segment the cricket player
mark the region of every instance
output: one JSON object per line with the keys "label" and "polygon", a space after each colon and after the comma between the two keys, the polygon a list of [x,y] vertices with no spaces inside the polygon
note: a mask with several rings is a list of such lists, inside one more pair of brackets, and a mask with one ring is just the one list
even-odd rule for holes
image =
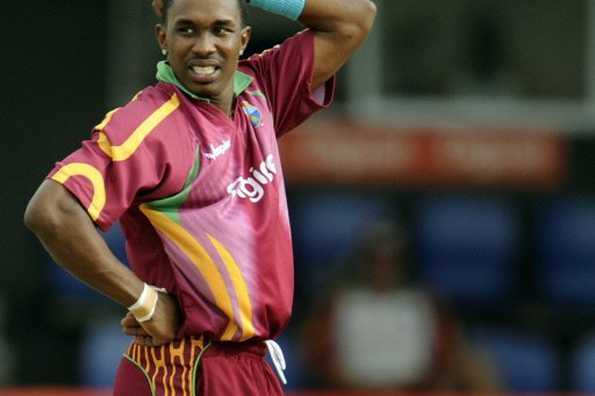
{"label": "cricket player", "polygon": [[[32,198],[25,213],[25,221],[54,259],[73,275],[129,310],[121,325],[126,333],[134,337],[118,368],[114,395],[138,396],[151,395],[282,395],[284,356],[274,341],[288,322],[292,307],[293,283],[292,247],[286,197],[277,139],[332,102],[335,73],[365,39],[372,26],[377,9],[370,0],[245,0],[248,4],[301,22],[306,29],[266,52],[239,60],[250,40],[251,28],[246,25],[244,0],[154,0],[153,7],[162,20],[154,29],[164,58],[157,66],[157,83],[138,92],[130,102],[110,112],[77,151],[58,162]],[[95,227],[105,230],[118,220],[122,224],[131,268],[123,266],[108,248]],[[277,376],[263,358],[267,350],[271,353]]]}

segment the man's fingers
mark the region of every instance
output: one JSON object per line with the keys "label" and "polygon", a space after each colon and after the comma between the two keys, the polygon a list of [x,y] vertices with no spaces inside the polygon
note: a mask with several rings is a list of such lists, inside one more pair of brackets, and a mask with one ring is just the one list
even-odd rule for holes
{"label": "man's fingers", "polygon": [[142,345],[149,346],[156,346],[153,341],[154,340],[152,337],[148,336],[139,336],[135,337],[135,342]]}
{"label": "man's fingers", "polygon": [[127,327],[123,326],[123,332],[128,335],[131,336],[147,337],[151,337],[151,335],[145,330],[141,327]]}
{"label": "man's fingers", "polygon": [[135,340],[135,343],[142,345],[148,346],[152,346],[151,343],[151,337],[143,336],[136,336],[134,340]]}
{"label": "man's fingers", "polygon": [[135,317],[129,312],[121,321],[121,326],[124,327],[140,327],[140,325],[137,321]]}
{"label": "man's fingers", "polygon": [[155,347],[160,346],[166,343],[165,341],[156,339],[152,337],[148,336],[136,336],[135,339],[135,343],[142,345],[147,346]]}
{"label": "man's fingers", "polygon": [[141,345],[150,346],[160,346],[171,342],[175,337],[180,315],[177,301],[171,296],[163,292],[159,292],[159,296],[153,317],[148,321],[140,323],[136,320],[132,314],[128,313],[121,321],[122,328],[125,334],[135,337],[135,342]]}

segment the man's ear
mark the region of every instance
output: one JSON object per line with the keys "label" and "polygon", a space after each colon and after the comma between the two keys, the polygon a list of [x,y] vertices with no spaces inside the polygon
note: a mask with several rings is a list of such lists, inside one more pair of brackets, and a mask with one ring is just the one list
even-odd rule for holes
{"label": "man's ear", "polygon": [[251,26],[244,26],[246,27],[242,28],[241,35],[241,52],[243,53],[248,45],[250,40],[252,31]]}
{"label": "man's ear", "polygon": [[167,35],[165,27],[161,24],[156,24],[154,30],[156,39],[161,50],[166,49],[167,49],[166,41]]}

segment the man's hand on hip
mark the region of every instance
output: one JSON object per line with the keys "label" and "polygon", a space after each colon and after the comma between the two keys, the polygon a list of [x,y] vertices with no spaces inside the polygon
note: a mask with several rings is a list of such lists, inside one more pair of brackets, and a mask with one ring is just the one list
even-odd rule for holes
{"label": "man's hand on hip", "polygon": [[140,324],[130,312],[121,320],[121,325],[125,334],[135,337],[135,341],[141,345],[154,346],[158,346],[169,343],[174,340],[179,326],[180,318],[180,311],[177,300],[165,292],[159,292],[159,297],[154,314],[151,319]]}

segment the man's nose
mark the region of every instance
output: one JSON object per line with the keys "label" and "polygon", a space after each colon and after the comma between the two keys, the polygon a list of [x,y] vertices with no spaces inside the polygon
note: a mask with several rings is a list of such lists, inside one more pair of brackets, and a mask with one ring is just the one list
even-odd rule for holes
{"label": "man's nose", "polygon": [[203,56],[207,56],[215,52],[216,50],[214,41],[210,34],[204,33],[199,35],[196,39],[192,48],[192,50],[196,55]]}

